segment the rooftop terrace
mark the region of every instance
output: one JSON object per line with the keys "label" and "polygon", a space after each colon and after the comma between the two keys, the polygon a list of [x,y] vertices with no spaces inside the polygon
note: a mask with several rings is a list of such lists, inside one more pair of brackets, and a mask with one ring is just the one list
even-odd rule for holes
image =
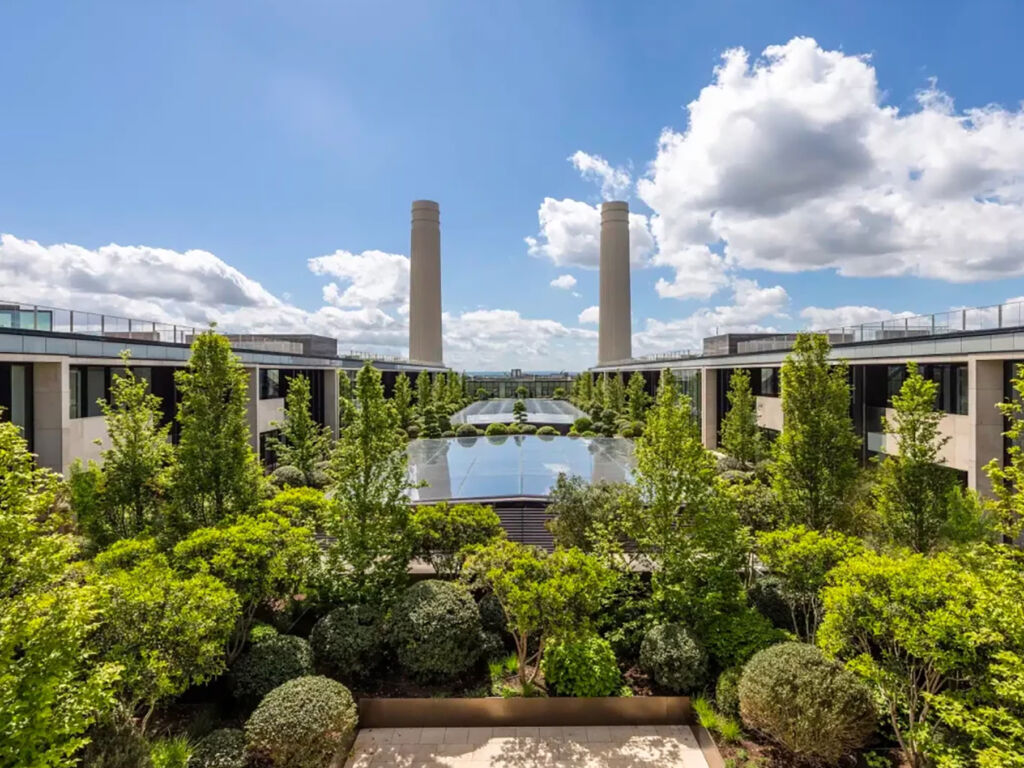
{"label": "rooftop terrace", "polygon": [[[475,402],[450,417],[453,424],[470,424],[484,427],[492,423],[510,423],[514,420],[513,409],[516,400],[512,398],[498,398]],[[527,398],[523,400],[527,410],[527,423],[542,425],[571,425],[577,418],[587,415],[567,401],[536,398]]]}

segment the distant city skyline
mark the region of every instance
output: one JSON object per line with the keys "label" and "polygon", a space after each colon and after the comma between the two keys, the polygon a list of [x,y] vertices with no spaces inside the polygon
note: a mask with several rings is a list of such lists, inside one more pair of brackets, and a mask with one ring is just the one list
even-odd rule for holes
{"label": "distant city skyline", "polygon": [[519,3],[500,8],[459,1],[432,8],[406,3],[305,4],[223,3],[168,7],[104,2],[6,5],[0,15],[7,36],[0,57],[5,107],[0,129],[0,298],[253,332],[310,332],[336,336],[342,348],[405,356],[408,349],[409,205],[424,197],[440,203],[445,363],[466,371],[581,370],[597,362],[597,252],[600,202],[620,198],[630,205],[633,352],[638,355],[696,347],[714,332],[819,328],[1003,302],[1024,295],[1024,119],[1016,37],[1024,26],[1024,8],[1010,2],[826,5],[738,2],[683,8],[679,4]]}

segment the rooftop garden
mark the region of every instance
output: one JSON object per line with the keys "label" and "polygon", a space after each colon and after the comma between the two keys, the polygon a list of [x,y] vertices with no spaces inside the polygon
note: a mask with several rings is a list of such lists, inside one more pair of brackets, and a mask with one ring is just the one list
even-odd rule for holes
{"label": "rooftop garden", "polygon": [[[572,395],[601,419],[576,433],[632,434],[637,461],[634,484],[591,484],[578,477],[561,476],[551,494],[552,553],[509,541],[492,509],[472,504],[409,506],[405,444],[416,433],[446,433],[445,420],[468,399],[457,374],[399,380],[390,399],[369,363],[341,394],[341,437],[336,441],[310,417],[308,385],[292,380],[276,449],[279,468],[266,476],[249,445],[245,375],[223,337],[209,331],[196,338],[189,367],[178,374],[177,444],[172,445],[156,399],[127,364],[103,405],[108,433],[100,462],[75,466],[66,479],[37,467],[16,426],[0,421],[0,766],[318,767],[345,751],[357,725],[356,700],[362,696],[688,696],[734,767],[803,765],[1024,766],[1024,554],[1005,542],[1020,535],[1024,455],[1011,446],[1008,465],[987,467],[996,494],[986,501],[965,490],[939,459],[942,441],[933,383],[911,369],[885,426],[902,450],[864,469],[858,465],[845,366],[830,365],[824,337],[801,335],[781,372],[784,431],[771,442],[758,426],[748,378],[733,374],[721,456],[704,450],[692,406],[667,372],[651,402],[638,379],[581,379]],[[1024,430],[1021,406],[1002,404],[1014,442]],[[413,580],[408,564],[415,558],[432,565],[432,577]],[[1014,386],[1024,398],[1024,369]]]}

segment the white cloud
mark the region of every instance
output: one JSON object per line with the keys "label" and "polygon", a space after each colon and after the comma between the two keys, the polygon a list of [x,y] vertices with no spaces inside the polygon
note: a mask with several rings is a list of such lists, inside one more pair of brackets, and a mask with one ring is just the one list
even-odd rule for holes
{"label": "white cloud", "polygon": [[916,109],[905,113],[884,103],[870,58],[825,50],[809,38],[795,38],[784,45],[768,47],[754,62],[742,48],[726,51],[711,83],[688,105],[689,121],[685,131],[664,130],[646,176],[637,183],[638,196],[654,211],[650,224],[659,249],[653,263],[676,269],[676,279],[659,287],[661,296],[706,295],[734,269],[793,271],[834,268],[844,275],[917,275],[961,282],[1024,274],[1024,113],[991,106],[955,113],[952,98],[931,83],[918,94]]}
{"label": "white cloud", "polygon": [[505,309],[487,309],[466,312],[456,316],[444,313],[444,334],[446,361],[449,365],[472,370],[494,370],[514,366],[526,369],[577,369],[593,364],[597,334],[593,330],[570,328],[554,320],[523,318],[518,311]]}
{"label": "white cloud", "polygon": [[582,151],[577,151],[568,159],[585,179],[599,183],[603,200],[613,200],[621,198],[629,189],[632,183],[631,175],[623,168],[612,167],[603,157],[596,155],[591,155]]}
{"label": "white cloud", "polygon": [[634,353],[640,355],[664,352],[688,350],[696,353],[701,349],[703,337],[733,332],[775,332],[777,328],[762,323],[771,318],[785,319],[790,297],[782,286],[763,288],[754,280],[738,279],[732,282],[732,303],[711,308],[701,308],[689,316],[678,320],[665,321],[649,318],[646,322],[643,330],[634,335]]}
{"label": "white cloud", "polygon": [[[572,199],[545,198],[538,210],[540,230],[538,237],[525,237],[529,254],[550,259],[557,266],[571,266],[597,269],[599,262],[600,225],[600,207]],[[630,212],[629,220],[630,240],[630,261],[634,268],[645,265],[653,249],[654,241],[645,215]]]}
{"label": "white cloud", "polygon": [[599,306],[594,305],[587,308],[580,312],[578,318],[578,322],[581,324],[598,324],[599,320]]}
{"label": "white cloud", "polygon": [[570,274],[561,274],[550,282],[550,286],[561,289],[569,290],[576,286],[577,282],[576,278]]}
{"label": "white cloud", "polygon": [[805,319],[807,328],[813,330],[821,330],[851,326],[882,320],[897,318],[911,317],[916,314],[908,311],[894,312],[886,309],[867,306],[855,306],[850,305],[830,308],[810,306],[801,310],[800,316]]}
{"label": "white cloud", "polygon": [[409,286],[409,258],[403,255],[371,250],[356,254],[341,249],[332,254],[308,259],[307,265],[314,274],[338,277],[347,285],[342,289],[333,281],[323,288],[323,300],[334,306],[345,308],[399,305],[408,302]]}

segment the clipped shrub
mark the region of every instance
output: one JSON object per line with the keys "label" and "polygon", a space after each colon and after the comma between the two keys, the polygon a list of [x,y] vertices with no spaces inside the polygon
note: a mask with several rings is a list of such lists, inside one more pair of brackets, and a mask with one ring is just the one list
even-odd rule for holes
{"label": "clipped shrub", "polygon": [[258,761],[268,762],[275,768],[322,768],[339,752],[348,748],[353,740],[358,718],[356,705],[349,690],[339,682],[320,676],[306,676],[291,680],[274,689],[264,697],[245,725],[245,733],[248,753]]}
{"label": "clipped shrub", "polygon": [[188,768],[246,768],[247,762],[245,752],[246,740],[244,731],[236,728],[222,728],[213,731],[200,740],[193,750],[188,763]]}
{"label": "clipped shrub", "polygon": [[738,688],[743,668],[738,666],[726,669],[718,677],[715,690],[715,702],[719,711],[730,717],[739,717],[739,693]]}
{"label": "clipped shrub", "polygon": [[444,430],[441,434],[441,438],[452,438],[456,437],[456,432],[453,430]]}
{"label": "clipped shrub", "polygon": [[321,618],[314,627],[310,636],[310,642],[317,667],[333,676],[343,680],[364,679],[374,672],[380,655],[380,643],[381,625],[379,612],[368,606],[354,605],[334,609]]}
{"label": "clipped shrub", "polygon": [[[293,525],[309,528],[315,530],[321,527],[329,505],[323,492],[315,488],[306,487],[284,488],[263,504],[265,510],[286,517]],[[313,473],[321,471],[315,469]]]}
{"label": "clipped shrub", "polygon": [[542,662],[542,670],[545,680],[560,695],[579,697],[597,697],[613,695],[621,686],[621,676],[613,649],[608,641],[594,633],[580,637],[553,640],[545,649]]}
{"label": "clipped shrub", "polygon": [[508,652],[503,639],[503,636],[498,633],[483,631],[480,642],[480,657],[487,661],[505,657]]}
{"label": "clipped shrub", "polygon": [[509,435],[521,434],[522,430],[520,425],[514,422],[513,422],[506,425],[507,431]]}
{"label": "clipped shrub", "polygon": [[775,626],[784,629],[792,629],[793,619],[788,605],[782,593],[782,584],[780,578],[770,574],[759,577],[748,591],[749,599],[753,606]]}
{"label": "clipped shrub", "polygon": [[406,432],[410,439],[417,439],[420,435],[421,430],[419,426],[415,424],[411,424],[407,427]]}
{"label": "clipped shrub", "polygon": [[582,432],[580,436],[587,438],[595,438],[600,436],[598,433],[592,430],[589,430]]}
{"label": "clipped shrub", "polygon": [[593,422],[588,416],[581,416],[574,421],[572,425],[572,429],[579,433],[585,432],[591,429]]}
{"label": "clipped shrub", "polygon": [[840,665],[827,659],[817,647],[805,643],[787,642],[760,651],[746,664],[739,683],[740,715],[747,726],[762,732],[793,753],[834,763],[845,754],[864,745],[876,727],[877,715],[870,690],[860,679]]}
{"label": "clipped shrub", "polygon": [[548,425],[539,428],[536,433],[539,436],[555,436],[560,435],[558,431],[555,427]]}
{"label": "clipped shrub", "polygon": [[152,764],[148,745],[130,713],[120,706],[117,706],[90,727],[87,733],[91,741],[79,754],[81,768],[151,768]]}
{"label": "clipped shrub", "polygon": [[456,435],[459,437],[471,437],[478,436],[480,432],[475,425],[466,423],[459,426],[456,431]]}
{"label": "clipped shrub", "polygon": [[492,592],[488,592],[482,597],[478,603],[482,626],[485,631],[502,634],[507,633],[507,619],[501,604],[496,595]]}
{"label": "clipped shrub", "polygon": [[525,424],[519,425],[519,433],[526,435],[532,435],[537,433],[538,428],[535,424]]}
{"label": "clipped shrub", "polygon": [[327,472],[321,469],[314,469],[307,475],[307,482],[311,489],[324,489],[331,483],[330,478]]}
{"label": "clipped shrub", "polygon": [[480,637],[482,630],[479,610],[464,585],[438,580],[421,581],[407,589],[393,608],[388,635],[401,666],[413,676],[421,680],[450,679],[464,673],[478,660],[480,653]]}
{"label": "clipped shrub", "polygon": [[509,434],[509,430],[507,425],[497,422],[488,425],[485,431],[485,435],[490,436],[500,436]]}
{"label": "clipped shrub", "polygon": [[641,644],[639,661],[642,669],[652,676],[659,685],[674,691],[685,693],[695,691],[702,686],[706,678],[707,662],[706,654],[688,630],[680,624],[668,623],[655,626],[646,633]]}
{"label": "clipped shrub", "polygon": [[276,635],[255,644],[235,663],[231,670],[231,678],[234,695],[240,700],[251,702],[257,701],[282,684],[295,678],[313,674],[313,655],[309,643],[304,639],[291,635]]}
{"label": "clipped shrub", "polygon": [[464,559],[463,549],[476,545],[485,544],[497,537],[505,536],[500,518],[491,507],[477,504],[451,504],[441,502],[434,505],[422,505],[414,507],[410,515],[409,526],[416,556],[430,563],[438,575],[444,578],[454,578],[460,572]]}
{"label": "clipped shrub", "polygon": [[285,465],[276,468],[271,475],[271,481],[276,485],[283,488],[288,487],[302,487],[306,486],[306,477],[304,472],[295,466]]}

